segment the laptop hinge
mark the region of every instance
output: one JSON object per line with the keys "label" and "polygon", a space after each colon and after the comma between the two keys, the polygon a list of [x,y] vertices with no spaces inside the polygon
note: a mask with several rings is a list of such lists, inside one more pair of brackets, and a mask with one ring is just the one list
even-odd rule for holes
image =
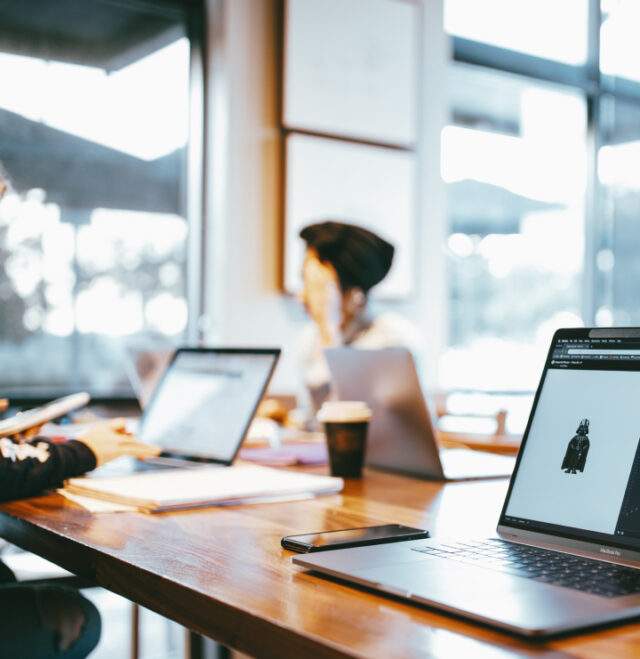
{"label": "laptop hinge", "polygon": [[629,566],[635,568],[640,568],[640,554],[631,550],[613,548],[603,544],[556,538],[556,537],[530,531],[522,531],[498,527],[497,534],[502,539],[512,542],[572,555],[610,563]]}

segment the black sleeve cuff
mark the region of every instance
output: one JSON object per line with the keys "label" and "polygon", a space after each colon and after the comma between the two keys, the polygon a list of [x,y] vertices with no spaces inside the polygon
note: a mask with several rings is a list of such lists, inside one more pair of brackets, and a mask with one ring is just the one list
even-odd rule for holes
{"label": "black sleeve cuff", "polygon": [[62,446],[68,449],[69,457],[70,458],[65,466],[65,474],[64,478],[67,478],[81,475],[96,468],[97,464],[96,456],[90,448],[82,442],[77,440],[71,440]]}

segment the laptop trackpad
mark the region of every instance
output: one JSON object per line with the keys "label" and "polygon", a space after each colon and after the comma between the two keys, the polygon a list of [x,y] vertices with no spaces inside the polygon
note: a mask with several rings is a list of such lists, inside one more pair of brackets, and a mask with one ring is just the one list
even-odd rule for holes
{"label": "laptop trackpad", "polygon": [[475,619],[510,627],[533,630],[551,629],[571,621],[587,619],[612,607],[611,603],[603,598],[589,597],[577,591],[552,587],[527,579],[508,576],[491,570],[455,565],[448,561],[433,559],[410,564],[398,564],[351,572],[355,577],[394,594],[470,615]]}

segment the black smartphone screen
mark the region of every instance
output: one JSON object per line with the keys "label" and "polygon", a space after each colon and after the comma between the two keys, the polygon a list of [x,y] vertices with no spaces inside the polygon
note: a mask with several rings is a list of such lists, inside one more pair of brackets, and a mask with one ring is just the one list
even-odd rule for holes
{"label": "black smartphone screen", "polygon": [[375,544],[407,540],[420,539],[429,537],[428,531],[396,524],[356,528],[324,532],[287,536],[282,539],[282,547],[300,552],[308,552]]}

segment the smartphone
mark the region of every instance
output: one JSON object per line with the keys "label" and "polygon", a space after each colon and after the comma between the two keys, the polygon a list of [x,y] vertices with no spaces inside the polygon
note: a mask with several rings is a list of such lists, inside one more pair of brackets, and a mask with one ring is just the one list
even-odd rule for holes
{"label": "smartphone", "polygon": [[286,536],[282,538],[281,544],[284,548],[298,552],[307,553],[341,548],[345,548],[428,538],[430,533],[426,530],[395,524],[354,528],[323,532]]}
{"label": "smartphone", "polygon": [[88,404],[90,400],[89,394],[85,392],[79,393],[60,398],[48,403],[41,407],[33,408],[17,414],[14,416],[0,421],[0,437],[15,435],[63,416]]}

